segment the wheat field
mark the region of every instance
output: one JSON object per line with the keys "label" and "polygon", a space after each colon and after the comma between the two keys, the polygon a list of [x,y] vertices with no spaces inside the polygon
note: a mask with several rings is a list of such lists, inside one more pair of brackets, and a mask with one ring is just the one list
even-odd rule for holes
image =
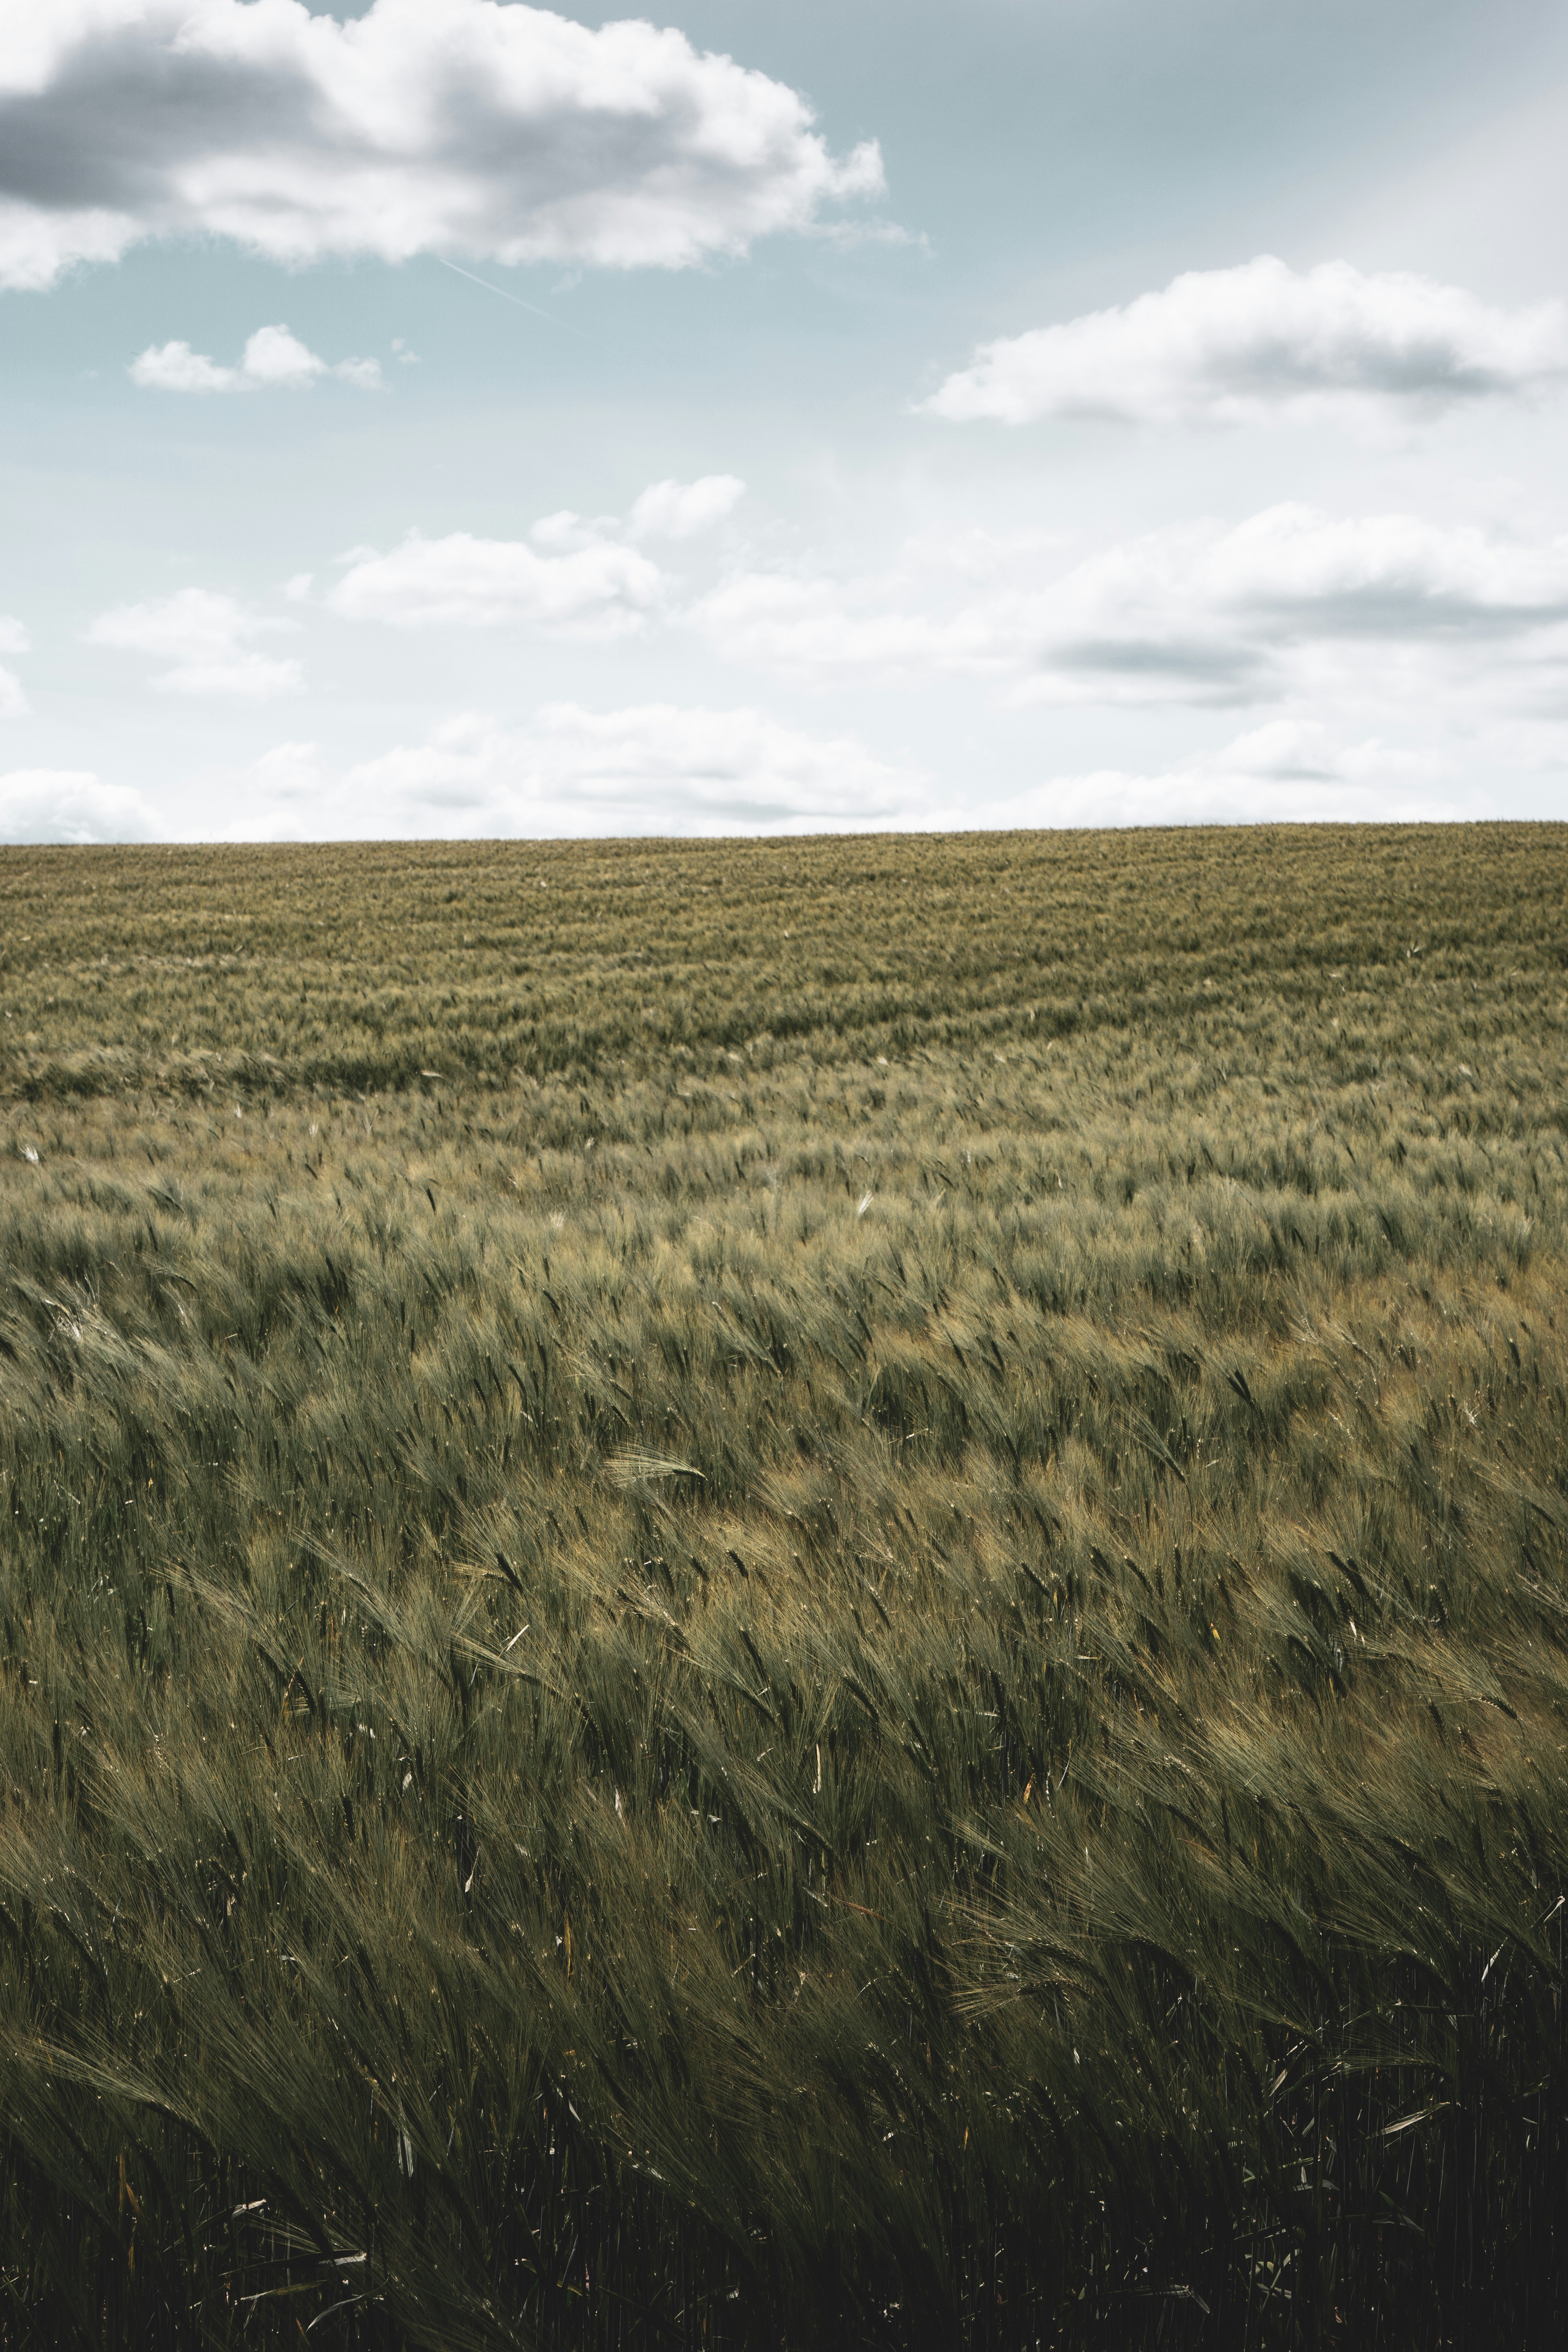
{"label": "wheat field", "polygon": [[1202,831],[788,842],[0,853],[0,2345],[814,2352],[812,2348],[1555,2345],[1568,2318],[1568,826]]}

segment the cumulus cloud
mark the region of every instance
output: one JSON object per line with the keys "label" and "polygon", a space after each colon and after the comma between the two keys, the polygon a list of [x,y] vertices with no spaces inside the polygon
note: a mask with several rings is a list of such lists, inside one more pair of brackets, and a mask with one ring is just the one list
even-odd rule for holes
{"label": "cumulus cloud", "polygon": [[127,788],[104,784],[91,772],[36,770],[0,774],[0,841],[9,845],[45,844],[82,845],[155,840],[163,828],[156,813],[140,794]]}
{"label": "cumulus cloud", "polygon": [[682,33],[635,20],[592,26],[511,0],[384,0],[349,22],[282,0],[0,0],[0,284],[46,288],[74,262],[114,260],[141,240],[195,233],[223,236],[287,265],[361,254],[397,262],[423,253],[621,266],[681,266],[744,248],[758,236],[813,226],[826,205],[882,190],[881,159],[873,142],[836,159],[796,91],[726,57],[697,51]]}
{"label": "cumulus cloud", "polygon": [[649,557],[615,542],[594,538],[564,553],[542,553],[525,542],[491,541],[460,532],[432,540],[415,532],[389,553],[358,551],[328,599],[332,609],[344,617],[412,629],[437,625],[474,628],[528,625],[578,638],[606,639],[638,632],[660,606],[665,577]]}
{"label": "cumulus cloud", "polygon": [[685,540],[698,536],[727,517],[745,493],[745,482],[733,475],[713,475],[686,484],[671,478],[650,485],[636,500],[627,518],[627,528],[632,536]]}
{"label": "cumulus cloud", "polygon": [[[612,515],[587,518],[565,509],[536,520],[526,541],[491,540],[461,531],[430,539],[416,529],[390,552],[362,547],[342,559],[346,568],[326,602],[342,617],[409,629],[533,627],[560,637],[603,642],[638,633],[668,610],[674,583],[658,562],[628,541],[693,539],[723,519],[745,493],[740,478],[716,474],[689,483],[671,478],[653,484],[638,497],[626,520]],[[285,588],[289,598],[303,602],[310,594],[310,574],[300,574]]]}
{"label": "cumulus cloud", "polygon": [[229,595],[188,587],[164,598],[113,608],[96,618],[87,634],[89,644],[139,653],[171,665],[152,681],[159,691],[195,697],[212,696],[259,700],[299,690],[303,679],[298,660],[276,658],[258,648],[255,638],[296,625],[258,614]]}
{"label": "cumulus cloud", "polygon": [[725,834],[866,827],[908,823],[930,798],[927,778],[878,759],[853,737],[815,735],[784,725],[757,709],[718,709],[651,703],[602,713],[559,703],[544,707],[521,728],[473,714],[453,719],[417,744],[405,745],[334,775],[310,743],[283,743],[233,783],[246,808],[240,829],[277,837],[361,835],[470,836],[640,833]]}
{"label": "cumulus cloud", "polygon": [[1439,652],[1445,664],[1552,650],[1551,635],[1568,615],[1568,541],[1525,546],[1468,527],[1441,527],[1397,513],[1336,520],[1300,503],[1273,506],[1231,529],[1199,525],[1151,533],[1097,556],[1005,618],[1021,625],[1032,693],[1046,698],[1248,700],[1279,691],[1301,662],[1317,652],[1362,648],[1381,663],[1403,647]]}
{"label": "cumulus cloud", "polygon": [[242,370],[221,365],[207,356],[195,352],[188,341],[172,341],[161,346],[149,346],[132,362],[129,371],[132,380],[143,388],[191,394],[220,394],[246,388]]}
{"label": "cumulus cloud", "polygon": [[695,604],[687,617],[719,653],[808,681],[926,672],[1006,677],[1015,698],[1089,702],[1253,701],[1277,698],[1304,664],[1326,653],[1363,651],[1384,667],[1405,652],[1438,652],[1455,677],[1468,662],[1548,665],[1568,676],[1568,540],[1528,545],[1470,528],[1441,528],[1399,513],[1336,520],[1303,504],[1280,504],[1232,527],[1207,522],[1167,528],[1117,544],[1063,572],[1044,547],[1012,554],[998,549],[996,578],[979,577],[979,550],[952,598],[952,570],[922,561],[882,575],[846,581],[778,573],[737,572]]}
{"label": "cumulus cloud", "polygon": [[924,404],[924,414],[956,422],[987,419],[1016,425],[1053,417],[1101,417],[1137,423],[1234,423],[1270,416],[1417,416],[1484,398],[1535,393],[1568,378],[1568,310],[1560,299],[1507,310],[1489,307],[1466,290],[1406,273],[1363,274],[1342,260],[1300,273],[1275,257],[1261,257],[1240,268],[1184,275],[1128,304],[987,343]]}
{"label": "cumulus cloud", "polygon": [[626,519],[609,515],[587,518],[572,509],[561,509],[540,519],[531,528],[529,536],[534,544],[554,554],[583,550],[616,538],[691,540],[724,520],[745,493],[746,484],[735,476],[714,474],[689,483],[671,478],[650,485],[637,497]]}
{"label": "cumulus cloud", "polygon": [[306,390],[324,376],[335,377],[364,391],[380,389],[384,379],[377,360],[354,358],[331,364],[312,352],[283,324],[259,328],[248,340],[240,363],[231,368],[195,352],[187,341],[175,341],[145,349],[130,365],[132,379],[143,388],[185,394],[205,394],[270,389]]}

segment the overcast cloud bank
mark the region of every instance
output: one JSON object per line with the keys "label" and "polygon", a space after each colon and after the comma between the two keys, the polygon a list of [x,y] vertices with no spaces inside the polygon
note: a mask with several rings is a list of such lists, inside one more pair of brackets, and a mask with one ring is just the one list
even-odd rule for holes
{"label": "overcast cloud bank", "polygon": [[1142,424],[1236,424],[1270,417],[1306,418],[1338,414],[1354,419],[1432,415],[1464,402],[1535,393],[1568,380],[1568,308],[1559,299],[1509,310],[1489,307],[1467,290],[1406,273],[1363,274],[1342,259],[1300,273],[1267,255],[1234,269],[1188,273],[1132,302],[986,344],[924,404],[924,413],[953,423],[992,419],[1015,425],[1047,418],[1095,417]]}
{"label": "overcast cloud bank", "polygon": [[381,0],[346,24],[284,0],[0,0],[0,285],[42,289],[74,262],[115,260],[143,239],[195,234],[223,236],[289,265],[361,254],[397,262],[422,254],[671,268],[743,249],[761,235],[811,226],[825,205],[880,193],[884,177],[874,142],[836,160],[795,91],[725,57],[700,53],[682,33],[629,20],[593,29],[546,10],[488,0]]}

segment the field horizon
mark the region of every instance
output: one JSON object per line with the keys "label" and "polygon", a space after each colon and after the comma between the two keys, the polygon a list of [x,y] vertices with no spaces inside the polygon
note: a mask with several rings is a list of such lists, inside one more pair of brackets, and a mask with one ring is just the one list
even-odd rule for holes
{"label": "field horizon", "polygon": [[1568,824],[1488,824],[0,852],[0,2347],[710,2347],[711,2351],[1551,2346],[1568,2321]]}

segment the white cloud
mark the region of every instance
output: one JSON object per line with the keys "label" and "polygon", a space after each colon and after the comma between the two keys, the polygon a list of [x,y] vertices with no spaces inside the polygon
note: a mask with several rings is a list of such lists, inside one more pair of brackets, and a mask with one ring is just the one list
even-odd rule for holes
{"label": "white cloud", "polygon": [[14,655],[24,655],[31,650],[31,637],[25,625],[12,617],[0,614],[0,652]]}
{"label": "white cloud", "polygon": [[[26,291],[42,291],[55,284],[63,272],[76,265],[117,262],[142,234],[132,217],[87,205],[66,212],[47,210],[35,203],[17,200],[0,191],[0,288]],[[5,84],[0,81],[0,125],[9,112]],[[5,37],[6,16],[0,13],[0,41]]]}
{"label": "white cloud", "polygon": [[1398,513],[1335,520],[1304,505],[1283,503],[1231,528],[1202,524],[1151,533],[1082,563],[1039,600],[1026,600],[1012,614],[1033,678],[1026,691],[1045,698],[1128,700],[1268,698],[1314,658],[1370,659],[1394,678],[1389,664],[1410,651],[1435,656],[1451,684],[1469,678],[1475,668],[1529,655],[1561,661],[1552,635],[1568,614],[1568,542],[1526,546],[1468,527],[1440,527]]}
{"label": "white cloud", "polygon": [[1006,639],[994,605],[954,614],[920,609],[924,584],[897,573],[842,582],[821,576],[752,572],[732,573],[691,607],[687,617],[720,656],[813,683],[865,674],[889,677],[928,668],[943,672],[999,672],[1018,667],[1020,647]]}
{"label": "white cloud", "polygon": [[453,719],[419,743],[400,747],[333,777],[312,743],[284,743],[228,785],[246,810],[237,828],[245,835],[384,837],[651,833],[725,834],[853,828],[909,823],[929,796],[926,778],[878,759],[853,737],[820,737],[794,729],[754,709],[716,710],[657,704],[596,713],[573,704],[545,706],[522,728],[473,714]]}
{"label": "white cloud", "polygon": [[[1236,775],[1219,767],[1193,766],[1166,771],[1131,771],[1114,768],[1062,774],[991,811],[987,821],[1001,827],[1029,829],[1226,824],[1420,823],[1479,819],[1490,812],[1463,798],[1406,790],[1391,794],[1369,793],[1364,785],[1350,781],[1310,784]],[[963,824],[956,813],[945,822]]]}
{"label": "white cloud", "polygon": [[525,543],[484,540],[461,532],[430,541],[415,532],[392,552],[359,551],[328,602],[342,616],[408,628],[445,625],[469,628],[531,625],[578,638],[606,639],[637,632],[660,606],[665,577],[651,559],[621,545],[595,539],[563,554],[541,553]]}
{"label": "white cloud", "polygon": [[[237,783],[248,809],[261,813],[263,837],[286,839],[305,829],[292,812],[304,806],[316,815],[331,791],[332,780],[322,765],[317,744],[307,741],[285,741],[253,761]],[[242,828],[239,837],[254,837]],[[382,829],[373,824],[372,832]]]}
{"label": "white cloud", "polygon": [[374,359],[351,359],[331,364],[314,353],[283,324],[259,328],[248,340],[240,364],[232,368],[195,352],[188,342],[176,341],[144,350],[130,365],[132,380],[144,388],[177,393],[205,394],[267,389],[305,390],[324,376],[335,377],[367,392],[382,388],[380,362]]}
{"label": "white cloud", "polygon": [[[1283,504],[1231,527],[1211,522],[1170,527],[1117,544],[1063,572],[1047,546],[992,551],[996,575],[987,583],[978,543],[965,570],[917,550],[900,571],[845,581],[763,572],[733,574],[691,607],[688,619],[721,655],[809,681],[929,673],[1008,677],[1015,698],[1110,703],[1276,700],[1312,662],[1363,660],[1397,685],[1399,662],[1429,655],[1456,688],[1510,664],[1521,679],[1568,681],[1568,541],[1527,544],[1470,528],[1443,528],[1396,513],[1337,520],[1301,504]],[[953,583],[968,593],[954,604]]]}
{"label": "white cloud", "polygon": [[875,758],[852,737],[820,737],[784,725],[763,711],[647,705],[600,714],[564,703],[537,713],[531,736],[542,770],[586,803],[603,802],[635,814],[638,830],[657,829],[671,812],[712,829],[800,826],[803,823],[864,825],[904,809],[920,779]]}
{"label": "white cloud", "polygon": [[475,628],[527,625],[581,639],[610,639],[638,632],[666,609],[671,581],[652,558],[624,543],[626,538],[692,539],[723,519],[744,493],[745,484],[734,476],[710,476],[688,484],[669,478],[645,488],[625,520],[610,514],[589,519],[565,509],[542,518],[531,527],[528,542],[483,539],[461,532],[432,540],[415,530],[393,551],[356,549],[328,603],[342,616],[411,628],[444,625]]}
{"label": "white cloud", "polygon": [[172,666],[153,680],[158,690],[175,694],[263,699],[299,690],[303,681],[299,662],[275,658],[257,649],[250,641],[262,635],[296,625],[256,614],[231,596],[189,587],[165,598],[115,608],[97,617],[87,635],[89,644],[140,653]]}
{"label": "white cloud", "polygon": [[1466,290],[1405,273],[1363,274],[1342,260],[1300,273],[1269,256],[1237,268],[1186,274],[1128,304],[983,345],[969,367],[952,375],[924,405],[924,413],[957,423],[986,418],[1015,425],[1047,417],[1094,416],[1142,423],[1232,423],[1268,416],[1308,417],[1328,414],[1364,419],[1426,415],[1480,398],[1531,394],[1568,379],[1568,310],[1560,299],[1507,310],[1489,307]]}
{"label": "white cloud", "polygon": [[626,520],[631,536],[683,540],[697,536],[724,519],[745,494],[745,482],[732,475],[714,475],[687,484],[672,478],[651,484],[637,499]]}
{"label": "white cloud", "polygon": [[[544,707],[520,727],[472,713],[448,720],[423,740],[345,769],[334,768],[315,741],[284,741],[244,769],[209,779],[203,807],[226,812],[216,837],[244,840],[787,835],[835,831],[1483,818],[1496,813],[1451,744],[1413,752],[1372,737],[1343,742],[1310,716],[1286,717],[1162,769],[1102,768],[1053,775],[1022,792],[997,790],[968,777],[961,797],[922,772],[879,759],[856,737],[815,735],[783,724],[763,710],[645,705],[601,713],[565,703]],[[140,794],[84,774],[41,771],[0,777],[0,843],[169,839],[172,828]]]}
{"label": "white cloud", "polygon": [[745,484],[735,476],[708,476],[688,484],[669,478],[645,488],[624,520],[611,514],[589,519],[565,509],[542,518],[530,528],[529,542],[482,539],[462,532],[428,540],[416,530],[390,553],[362,548],[344,560],[349,567],[327,601],[342,616],[411,628],[442,625],[479,628],[526,625],[580,639],[606,640],[638,632],[666,611],[672,583],[652,557],[626,543],[626,539],[695,537],[726,517],[744,493]]}
{"label": "white cloud", "polygon": [[379,362],[373,357],[353,358],[332,364],[329,372],[332,375],[363,392],[374,392],[384,388],[384,380]]}
{"label": "white cloud", "polygon": [[542,708],[522,727],[471,713],[450,720],[422,740],[334,773],[314,742],[285,742],[223,785],[237,814],[233,838],[486,837],[657,834],[716,835],[841,830],[1481,818],[1494,812],[1467,771],[1465,751],[1436,740],[1416,751],[1368,736],[1345,741],[1311,716],[1295,712],[1161,769],[1101,768],[1051,776],[1023,792],[997,791],[971,777],[958,794],[923,772],[881,760],[856,737],[816,735],[783,724],[764,711],[645,705],[601,713],[567,703]]}
{"label": "white cloud", "polygon": [[285,325],[259,328],[247,341],[243,364],[244,374],[251,383],[270,387],[292,389],[307,387],[327,372],[327,363],[307,348]]}
{"label": "white cloud", "polygon": [[954,799],[945,788],[931,802],[926,822],[948,831],[978,824],[999,828],[1163,826],[1215,824],[1387,823],[1481,820],[1498,814],[1486,791],[1478,787],[1466,750],[1434,738],[1418,748],[1391,744],[1374,734],[1346,740],[1311,715],[1296,712],[1164,765],[1143,768],[1109,765],[1050,773],[1022,789],[1003,787]]}
{"label": "white cloud", "polygon": [[[1495,813],[1486,797],[1439,756],[1395,751],[1375,738],[1343,746],[1317,720],[1279,720],[1166,769],[1143,772],[1111,768],[1059,775],[1020,793],[994,801],[985,813],[988,824],[1027,827],[1285,823],[1406,823],[1482,819]],[[962,811],[945,810],[943,824],[963,823]]]}
{"label": "white cloud", "polygon": [[698,52],[682,33],[635,20],[591,27],[543,9],[488,0],[381,0],[348,22],[279,0],[0,0],[0,284],[41,289],[76,261],[114,259],[141,239],[195,233],[223,236],[289,265],[358,254],[395,261],[427,253],[621,266],[680,266],[742,249],[762,234],[813,226],[826,203],[879,193],[884,181],[874,142],[836,160],[797,92],[723,56]]}
{"label": "white cloud", "polygon": [[129,372],[134,383],[144,388],[194,394],[223,393],[242,389],[244,380],[239,370],[224,366],[197,352],[185,341],[172,341],[161,346],[149,346],[131,364]]}
{"label": "white cloud", "polygon": [[163,830],[156,813],[140,794],[127,788],[104,785],[90,772],[37,770],[0,774],[0,842],[10,844],[84,844],[153,840]]}
{"label": "white cloud", "polygon": [[596,545],[620,530],[619,519],[610,515],[589,520],[571,509],[560,509],[537,520],[530,529],[530,539],[551,554],[573,552]]}

